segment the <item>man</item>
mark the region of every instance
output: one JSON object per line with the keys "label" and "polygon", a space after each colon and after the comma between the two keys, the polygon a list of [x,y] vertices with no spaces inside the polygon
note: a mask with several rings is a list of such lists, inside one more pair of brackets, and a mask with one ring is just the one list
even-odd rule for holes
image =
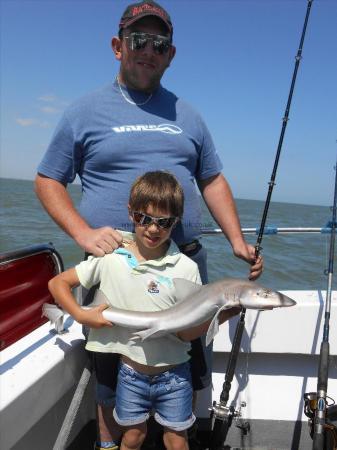
{"label": "man", "polygon": [[[168,13],[157,3],[149,0],[127,6],[121,19],[118,37],[112,38],[112,48],[116,58],[120,63],[120,70],[114,82],[77,101],[66,110],[56,130],[49,147],[38,169],[36,180],[36,192],[45,209],[64,231],[68,233],[85,252],[98,256],[112,252],[122,244],[122,237],[114,228],[125,229],[130,227],[126,211],[127,198],[131,183],[136,177],[149,170],[167,170],[175,174],[183,187],[186,201],[186,207],[182,222],[177,226],[172,235],[179,248],[198,264],[203,283],[207,283],[206,253],[198,241],[201,225],[200,205],[194,183],[195,179],[209,210],[233,248],[233,254],[250,264],[250,279],[255,279],[262,273],[262,259],[255,260],[254,248],[246,243],[242,235],[239,220],[230,187],[221,172],[222,166],[207,128],[202,119],[191,107],[161,86],[161,78],[175,56],[175,48],[172,43],[173,27]],[[113,398],[112,374],[114,362],[98,355],[95,364],[107,364],[107,380],[97,380],[99,430],[100,440],[96,448],[113,448],[112,443],[115,431],[111,417]],[[210,362],[211,350],[204,354],[199,340],[193,343],[192,360],[193,390],[199,390],[211,383]],[[83,194],[79,211],[76,210],[66,189],[67,184],[73,181],[77,173],[81,178]]]}

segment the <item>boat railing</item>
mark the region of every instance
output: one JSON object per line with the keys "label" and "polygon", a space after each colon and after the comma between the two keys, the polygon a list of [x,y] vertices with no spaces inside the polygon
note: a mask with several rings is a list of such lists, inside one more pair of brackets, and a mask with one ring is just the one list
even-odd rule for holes
{"label": "boat railing", "polygon": [[38,244],[29,246],[11,251],[4,252],[0,253],[0,266],[7,264],[32,256],[40,254],[49,254],[53,259],[57,268],[58,272],[62,272],[64,269],[62,258],[55,248],[52,243],[46,243],[44,244]]}
{"label": "boat railing", "polygon": [[[301,234],[299,233],[307,234],[311,233],[322,234],[331,234],[331,224],[329,223],[324,227],[280,227],[268,226],[264,228],[264,235],[289,234]],[[220,228],[204,227],[201,231],[204,236],[218,235],[223,233]],[[260,227],[252,227],[250,228],[242,228],[242,233],[246,235],[259,235]]]}

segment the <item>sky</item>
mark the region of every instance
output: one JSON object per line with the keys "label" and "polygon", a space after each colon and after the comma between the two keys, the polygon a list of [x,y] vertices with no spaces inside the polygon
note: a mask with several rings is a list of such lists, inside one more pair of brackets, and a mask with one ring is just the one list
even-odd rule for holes
{"label": "sky", "polygon": [[[273,167],[307,6],[307,0],[164,0],[160,3],[169,11],[174,25],[174,43],[177,48],[176,56],[162,80],[164,86],[193,105],[202,115],[210,130],[224,166],[223,170],[236,198],[265,200]],[[1,72],[0,87],[1,91],[0,178],[32,179],[63,111],[74,100],[102,85],[113,82],[119,68],[110,47],[111,37],[117,33],[119,19],[129,2],[122,0],[59,0],[55,1],[1,0]],[[333,199],[337,148],[337,0],[314,0],[312,6],[300,64],[273,192],[273,201],[332,206]]]}

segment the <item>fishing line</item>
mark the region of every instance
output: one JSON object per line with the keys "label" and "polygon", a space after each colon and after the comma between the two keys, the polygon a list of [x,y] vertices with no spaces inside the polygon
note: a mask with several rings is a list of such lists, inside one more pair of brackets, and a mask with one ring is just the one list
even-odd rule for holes
{"label": "fishing line", "polygon": [[[224,383],[219,402],[214,404],[211,411],[213,425],[210,442],[209,450],[221,450],[226,440],[227,435],[232,422],[233,418],[238,416],[238,413],[233,406],[227,407],[231,385],[234,375],[240,349],[245,323],[246,310],[243,308],[237,325],[231,351],[229,357]],[[295,64],[290,89],[286,106],[280,135],[272,173],[269,183],[269,187],[265,204],[258,236],[255,248],[255,258],[257,259],[262,249],[261,244],[263,237],[269,208],[272,194],[275,183],[276,175],[284,137],[289,117],[289,113],[293,94],[298,70],[301,59],[303,45],[312,4],[313,0],[308,0],[307,8],[299,46],[295,60]]]}

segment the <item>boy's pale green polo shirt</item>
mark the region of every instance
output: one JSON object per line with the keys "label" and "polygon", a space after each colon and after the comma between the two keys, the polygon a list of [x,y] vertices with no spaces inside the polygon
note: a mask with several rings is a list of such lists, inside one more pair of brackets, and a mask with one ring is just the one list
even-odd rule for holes
{"label": "boy's pale green polo shirt", "polygon": [[[113,306],[127,310],[150,311],[155,311],[168,308],[176,303],[175,290],[172,280],[174,278],[181,278],[201,284],[198,267],[192,260],[180,252],[172,240],[165,256],[159,259],[145,261],[139,263],[131,252],[126,248],[121,248],[103,257],[92,257],[76,266],[76,271],[81,284],[88,289],[100,282],[100,288]],[[188,351],[190,347],[190,343],[181,340],[172,334],[167,336],[143,341],[129,341],[133,333],[125,328],[116,326],[90,330],[86,349],[94,352],[117,353],[124,355],[141,364],[152,366],[162,366],[182,363],[189,359]],[[134,234],[122,232],[124,239],[134,239]]]}

